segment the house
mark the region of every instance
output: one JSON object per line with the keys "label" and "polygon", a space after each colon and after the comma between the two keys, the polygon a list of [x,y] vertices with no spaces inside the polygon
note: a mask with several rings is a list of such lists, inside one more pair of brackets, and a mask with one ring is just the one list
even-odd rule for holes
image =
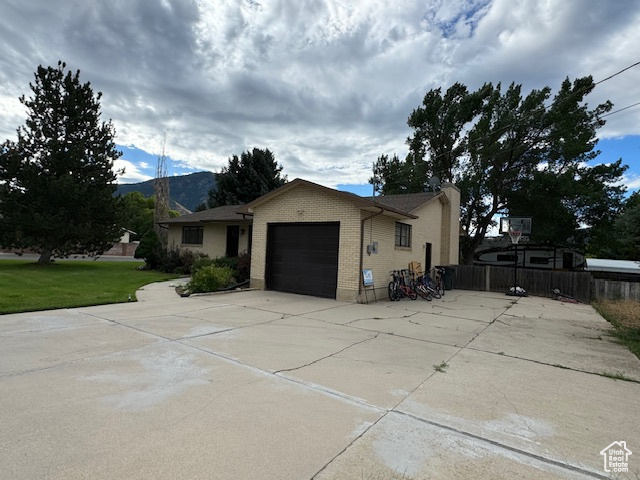
{"label": "house", "polygon": [[161,223],[168,226],[168,248],[174,248],[187,249],[205,254],[212,258],[227,256],[232,257],[251,250],[251,237],[252,221],[251,217],[237,213],[242,205],[227,205],[189,214],[167,220]]}
{"label": "house", "polygon": [[361,302],[374,294],[364,291],[362,270],[371,270],[377,297],[386,297],[390,270],[407,269],[409,262],[419,261],[426,270],[436,265],[458,264],[460,191],[451,184],[443,184],[441,191],[367,198],[329,188],[301,179],[296,179],[243,206],[220,207],[166,221],[169,228],[169,244],[206,253],[213,257],[233,253],[238,240],[234,228],[246,231],[239,238],[238,249],[251,251],[250,287],[332,298],[352,302]]}

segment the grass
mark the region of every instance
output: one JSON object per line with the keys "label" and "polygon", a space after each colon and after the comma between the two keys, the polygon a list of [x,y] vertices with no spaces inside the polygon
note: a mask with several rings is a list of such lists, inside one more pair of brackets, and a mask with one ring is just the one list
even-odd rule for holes
{"label": "grass", "polygon": [[136,269],[142,264],[135,262],[78,261],[60,261],[48,266],[39,266],[33,262],[21,260],[0,260],[0,314],[97,305],[127,302],[130,296],[134,301],[136,290],[149,283],[174,279],[176,275]]}
{"label": "grass", "polygon": [[631,381],[635,381],[634,380],[628,377],[622,372],[614,372],[604,371],[599,375],[609,378],[617,380]]}
{"label": "grass", "polygon": [[615,301],[607,300],[596,302],[593,304],[597,311],[607,320],[611,323],[614,328],[611,334],[621,343],[629,348],[631,352],[640,358],[640,302],[631,300],[617,300]]}
{"label": "grass", "polygon": [[444,361],[442,361],[441,364],[437,365],[433,365],[433,367],[436,372],[445,373],[446,373],[446,370],[445,369],[450,365]]}

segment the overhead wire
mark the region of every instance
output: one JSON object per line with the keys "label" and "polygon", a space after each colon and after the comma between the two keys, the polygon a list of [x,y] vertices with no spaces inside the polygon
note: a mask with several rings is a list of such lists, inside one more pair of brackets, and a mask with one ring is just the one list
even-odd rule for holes
{"label": "overhead wire", "polygon": [[[591,85],[582,88],[570,94],[564,101],[568,101],[573,96],[578,95],[607,81],[612,79],[636,66],[640,65],[640,61],[638,61],[596,82]],[[478,143],[482,140],[494,134],[500,130],[505,130],[517,124],[514,122],[504,126],[499,130],[490,132],[473,140],[474,143]],[[599,116],[601,118],[607,117],[621,112],[636,106],[640,105],[640,102],[634,104]],[[437,155],[432,158],[436,159],[448,155],[448,152]],[[547,106],[544,106],[544,111],[548,111],[554,104],[553,102]],[[401,174],[405,172],[398,171],[388,176],[392,177]],[[510,151],[506,149],[495,153],[500,153]],[[532,112],[527,116],[533,116]]]}

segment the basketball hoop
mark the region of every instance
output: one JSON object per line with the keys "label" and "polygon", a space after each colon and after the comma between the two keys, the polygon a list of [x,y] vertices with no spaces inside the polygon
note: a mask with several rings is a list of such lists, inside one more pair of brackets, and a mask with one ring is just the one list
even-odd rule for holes
{"label": "basketball hoop", "polygon": [[513,245],[518,245],[522,236],[522,230],[512,229],[510,228],[508,233],[511,239]]}

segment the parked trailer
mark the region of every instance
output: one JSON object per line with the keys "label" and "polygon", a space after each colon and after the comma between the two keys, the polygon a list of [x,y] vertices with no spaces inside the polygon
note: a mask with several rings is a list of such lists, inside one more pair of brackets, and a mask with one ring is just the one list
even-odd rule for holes
{"label": "parked trailer", "polygon": [[570,248],[558,247],[543,245],[523,244],[516,247],[512,245],[505,245],[476,251],[474,258],[474,265],[483,265],[502,266],[507,267],[515,265],[517,255],[517,267],[522,268],[544,269],[555,270],[583,270],[585,266],[585,259],[584,255]]}

